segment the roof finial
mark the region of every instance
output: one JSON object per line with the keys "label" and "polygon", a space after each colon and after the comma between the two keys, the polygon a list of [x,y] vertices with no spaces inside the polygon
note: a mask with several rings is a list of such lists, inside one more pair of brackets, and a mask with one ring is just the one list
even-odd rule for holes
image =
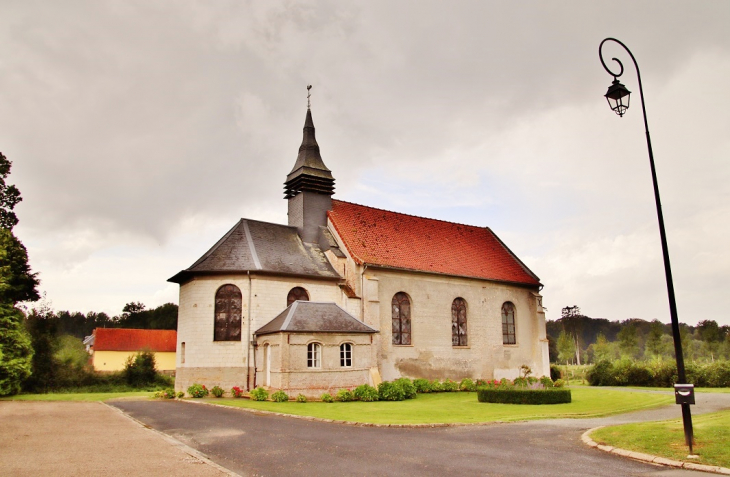
{"label": "roof finial", "polygon": [[307,94],[307,101],[308,101],[307,105],[307,109],[310,110],[311,108],[311,103],[310,101],[311,93],[310,91],[312,87],[312,85],[308,85],[307,88],[308,93]]}

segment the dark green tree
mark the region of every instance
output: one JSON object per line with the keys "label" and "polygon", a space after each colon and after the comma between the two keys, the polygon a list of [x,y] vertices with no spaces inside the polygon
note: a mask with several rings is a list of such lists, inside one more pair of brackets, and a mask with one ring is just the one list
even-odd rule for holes
{"label": "dark green tree", "polygon": [[27,301],[36,301],[40,298],[37,289],[39,282],[36,273],[32,273],[28,262],[27,251],[23,244],[18,240],[10,230],[0,227],[0,303],[8,303],[14,305],[18,302]]}
{"label": "dark green tree", "polygon": [[23,315],[18,309],[11,305],[3,303],[0,307],[0,396],[16,394],[20,391],[22,382],[31,375],[31,360],[33,356],[33,349],[27,332],[22,325]]}
{"label": "dark green tree", "polygon": [[635,326],[633,323],[624,327],[618,334],[619,344],[619,348],[621,351],[622,355],[632,358],[636,358],[639,352],[638,339],[638,334]]}
{"label": "dark green tree", "polygon": [[6,180],[10,172],[12,163],[0,152],[0,228],[11,230],[18,222],[17,217],[13,210],[15,206],[22,200],[19,190],[13,185],[7,185]]}

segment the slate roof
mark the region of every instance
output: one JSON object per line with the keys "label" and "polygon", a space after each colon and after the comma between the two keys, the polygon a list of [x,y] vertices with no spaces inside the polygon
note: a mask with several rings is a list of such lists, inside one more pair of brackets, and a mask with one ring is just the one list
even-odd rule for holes
{"label": "slate roof", "polygon": [[283,332],[292,332],[309,333],[314,332],[323,333],[377,333],[378,331],[364,324],[335,303],[327,302],[295,301],[274,319],[255,332],[256,335],[262,335]]}
{"label": "slate roof", "polygon": [[333,206],[328,216],[353,259],[359,264],[367,264],[386,267],[492,280],[540,287],[539,278],[524,265],[489,228],[466,225],[408,215],[369,207],[333,199]]}
{"label": "slate roof", "polygon": [[104,328],[96,328],[94,331],[94,351],[135,351],[148,350],[156,352],[176,352],[176,330],[128,329]]}
{"label": "slate roof", "polygon": [[167,281],[182,284],[194,275],[239,272],[255,272],[334,279],[341,279],[339,275],[332,267],[323,253],[316,244],[304,244],[298,234],[296,228],[283,225],[244,219],[242,219],[207,252],[191,266],[172,277]]}

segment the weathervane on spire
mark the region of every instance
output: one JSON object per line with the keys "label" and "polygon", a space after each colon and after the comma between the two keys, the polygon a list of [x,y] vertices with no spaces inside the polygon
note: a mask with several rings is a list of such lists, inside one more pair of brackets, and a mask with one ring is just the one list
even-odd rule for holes
{"label": "weathervane on spire", "polygon": [[308,85],[307,88],[308,93],[307,94],[307,100],[308,104],[307,107],[309,111],[311,108],[311,103],[310,101],[311,93],[310,91],[312,87],[312,85]]}

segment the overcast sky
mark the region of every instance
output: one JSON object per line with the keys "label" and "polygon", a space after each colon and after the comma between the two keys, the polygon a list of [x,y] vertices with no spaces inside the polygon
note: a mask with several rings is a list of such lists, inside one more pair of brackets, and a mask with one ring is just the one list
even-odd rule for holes
{"label": "overcast sky", "polygon": [[140,301],[151,307],[178,299],[178,286],[165,280],[190,265],[242,217],[286,224],[283,181],[295,162],[306,110],[306,85],[313,84],[312,110],[323,159],[334,174],[338,199],[395,211],[491,228],[541,279],[549,319],[557,319],[563,306],[578,305],[587,316],[621,320],[634,317],[669,322],[667,295],[636,74],[628,55],[612,44],[605,48],[607,60],[617,55],[626,65],[621,81],[634,93],[628,114],[620,119],[608,107],[603,95],[613,79],[600,64],[597,45],[607,36],[617,37],[631,48],[641,69],[674,274],[680,321],[692,324],[707,318],[730,325],[726,303],[730,273],[730,93],[730,3],[726,1],[529,2],[327,1],[65,1],[0,0],[0,150],[14,163],[10,179],[23,194],[16,233],[28,249],[31,263],[54,309],[119,313],[126,302]]}

